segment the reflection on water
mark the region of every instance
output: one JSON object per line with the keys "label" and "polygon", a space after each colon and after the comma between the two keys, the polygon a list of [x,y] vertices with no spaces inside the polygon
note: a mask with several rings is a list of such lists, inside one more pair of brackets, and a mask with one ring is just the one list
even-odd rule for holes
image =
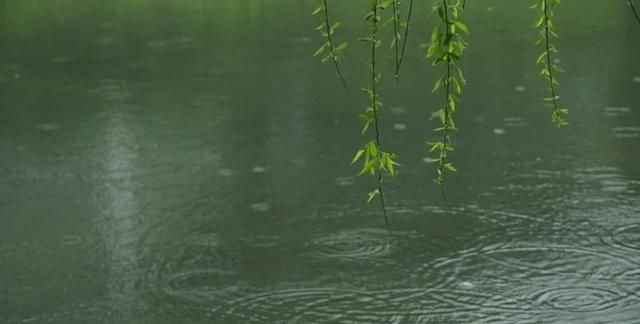
{"label": "reflection on water", "polygon": [[[257,1],[146,1],[76,2],[64,0],[44,3],[0,0],[0,179],[0,288],[0,323],[168,323],[411,323],[636,324],[640,313],[640,159],[637,140],[640,135],[638,43],[617,36],[638,32],[623,5],[565,3],[558,11],[558,28],[563,34],[563,100],[572,111],[570,127],[554,128],[541,101],[544,86],[529,67],[537,54],[532,42],[527,5],[515,1],[491,0],[469,7],[470,54],[464,64],[469,86],[460,107],[459,148],[454,155],[460,171],[448,182],[446,203],[428,175],[432,167],[421,144],[432,127],[425,123],[438,98],[427,96],[423,87],[434,79],[419,51],[407,52],[406,63],[418,68],[405,70],[400,86],[383,87],[385,102],[381,123],[385,144],[397,152],[403,165],[396,178],[386,179],[391,225],[387,228],[377,205],[363,202],[375,180],[357,176],[348,159],[359,143],[357,111],[362,99],[344,94],[332,71],[309,56],[317,46],[306,3],[290,0]],[[357,62],[358,44],[352,45],[345,60],[345,75],[354,87],[365,66]],[[340,2],[345,22],[361,18],[355,2]],[[357,26],[345,23],[343,35],[357,37]],[[428,5],[420,4],[416,12],[426,12]],[[418,32],[411,47],[418,48]],[[414,30],[427,30],[420,22]]]}
{"label": "reflection on water", "polygon": [[127,114],[119,111],[131,108],[126,105],[126,99],[131,96],[124,81],[108,81],[97,89],[96,93],[104,97],[105,102],[109,105],[108,109],[113,111],[111,115],[106,118],[104,141],[96,154],[104,168],[101,178],[101,186],[98,193],[99,205],[104,203],[102,214],[103,223],[99,225],[110,260],[111,273],[108,286],[111,304],[116,311],[124,313],[124,316],[131,316],[129,307],[137,301],[136,282],[136,273],[138,265],[138,258],[136,249],[140,234],[138,225],[140,212],[140,208],[136,195],[136,186],[133,177],[136,167],[137,154],[134,149],[137,141],[128,127]]}

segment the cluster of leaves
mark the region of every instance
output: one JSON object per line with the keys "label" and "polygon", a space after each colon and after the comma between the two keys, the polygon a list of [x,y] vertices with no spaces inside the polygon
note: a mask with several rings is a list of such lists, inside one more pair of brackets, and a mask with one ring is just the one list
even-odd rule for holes
{"label": "cluster of leaves", "polygon": [[460,12],[463,6],[459,0],[443,0],[434,8],[440,18],[441,24],[436,26],[432,33],[430,42],[427,48],[426,58],[432,58],[434,67],[439,64],[444,66],[445,70],[435,83],[432,93],[444,92],[444,101],[437,111],[433,113],[432,118],[439,119],[441,126],[433,130],[442,135],[440,140],[426,143],[430,152],[434,152],[438,155],[434,161],[438,163],[437,174],[433,181],[441,186],[444,182],[444,173],[449,170],[455,173],[456,169],[452,163],[447,161],[448,153],[454,150],[450,132],[457,130],[454,119],[454,114],[456,110],[456,104],[459,100],[458,96],[462,93],[462,88],[466,83],[462,70],[458,64],[465,49],[466,45],[461,32],[468,33],[468,28],[461,19]]}
{"label": "cluster of leaves", "polygon": [[[395,175],[395,167],[400,165],[394,161],[396,155],[391,152],[382,151],[375,141],[376,140],[371,140],[358,149],[351,163],[356,163],[358,160],[363,159],[363,166],[359,174],[359,175],[368,174],[374,175],[379,174],[382,172],[387,173],[391,175]],[[378,195],[382,193],[377,189],[369,193],[368,203],[369,202]]]}
{"label": "cluster of leaves", "polygon": [[[370,174],[378,178],[377,188],[369,193],[368,202],[371,202],[376,196],[380,197],[381,205],[386,223],[388,224],[382,186],[384,174],[394,175],[397,164],[394,160],[396,156],[393,153],[383,150],[380,138],[379,115],[379,108],[383,105],[377,92],[377,86],[381,78],[381,74],[377,71],[376,62],[377,49],[381,46],[382,42],[379,38],[379,29],[382,21],[381,14],[390,4],[394,4],[395,9],[394,0],[369,0],[370,9],[364,18],[365,21],[370,22],[372,27],[371,34],[366,37],[360,39],[362,42],[369,43],[371,47],[371,52],[368,64],[371,75],[370,83],[363,90],[367,96],[368,104],[363,112],[359,116],[363,123],[362,134],[366,134],[372,124],[374,127],[375,135],[375,139],[368,141],[358,149],[352,161],[352,164],[357,162],[363,159],[363,165],[359,174]],[[395,20],[397,16],[394,12],[391,22]]]}
{"label": "cluster of leaves", "polygon": [[[436,154],[434,161],[438,163],[437,174],[434,180],[438,185],[443,185],[445,172],[455,172],[457,168],[448,160],[448,154],[454,150],[451,133],[457,130],[454,115],[459,98],[466,83],[462,70],[458,64],[467,46],[462,36],[470,31],[459,16],[466,4],[466,0],[436,0],[437,4],[434,8],[440,18],[440,23],[433,29],[430,42],[427,47],[426,57],[431,59],[434,66],[443,66],[444,71],[434,84],[433,93],[444,93],[443,103],[432,115],[432,119],[439,120],[440,124],[434,131],[441,135],[438,140],[427,143],[430,152]],[[369,202],[379,195],[386,222],[387,220],[382,185],[384,175],[395,175],[397,164],[395,154],[383,149],[380,138],[379,113],[382,103],[376,88],[382,77],[376,67],[377,50],[382,44],[379,35],[379,28],[392,23],[394,36],[390,44],[395,53],[395,76],[397,81],[407,41],[414,0],[410,0],[407,19],[404,23],[401,19],[400,0],[368,0],[370,9],[363,20],[372,24],[371,34],[359,40],[371,45],[371,53],[368,64],[371,75],[371,81],[363,90],[367,96],[368,104],[363,112],[359,116],[363,123],[362,134],[367,134],[372,127],[376,136],[369,140],[358,149],[351,163],[363,162],[359,175],[369,174],[378,177],[377,188],[369,193]],[[569,110],[558,105],[559,97],[557,93],[558,82],[554,74],[564,71],[552,58],[558,51],[551,40],[558,37],[553,27],[554,7],[562,0],[533,0],[532,9],[539,13],[533,25],[540,30],[540,37],[535,44],[543,48],[535,63],[543,65],[540,74],[548,83],[550,96],[544,98],[545,104],[553,109],[552,120],[558,126],[567,125],[565,118]],[[327,4],[328,0],[318,0],[318,5],[311,14],[321,15],[322,20],[317,29],[326,40],[314,54],[322,58],[322,62],[332,61],[344,87],[348,90],[341,68],[341,62],[344,50],[347,46],[346,42],[336,45],[334,38],[335,31],[341,26],[340,22],[331,22]],[[390,6],[393,10],[393,15],[383,21],[380,14]],[[639,23],[640,18],[632,0],[627,1]],[[399,32],[404,26],[404,38]],[[402,46],[398,45],[402,39]]]}
{"label": "cluster of leaves", "polygon": [[559,65],[553,62],[552,58],[552,54],[558,53],[557,49],[551,42],[551,38],[559,38],[555,31],[552,19],[554,15],[553,7],[561,2],[559,0],[534,0],[534,4],[530,7],[538,12],[538,16],[535,21],[534,26],[540,29],[540,38],[536,41],[536,45],[540,45],[544,48],[535,62],[544,66],[539,74],[547,80],[550,93],[550,97],[544,97],[545,106],[552,108],[552,122],[559,126],[568,124],[564,118],[568,113],[568,109],[560,107],[558,103],[559,97],[557,94],[557,87],[559,84],[554,75],[556,72],[560,73],[565,71]]}
{"label": "cluster of leaves", "polygon": [[334,63],[336,71],[346,91],[349,91],[342,72],[341,66],[341,62],[343,55],[343,51],[349,43],[345,42],[336,45],[333,38],[335,31],[343,24],[339,21],[331,23],[328,9],[327,0],[320,0],[318,6],[313,10],[312,15],[322,15],[321,23],[316,28],[322,35],[325,41],[316,51],[313,56],[317,57],[322,56],[321,61],[323,63],[330,60]]}

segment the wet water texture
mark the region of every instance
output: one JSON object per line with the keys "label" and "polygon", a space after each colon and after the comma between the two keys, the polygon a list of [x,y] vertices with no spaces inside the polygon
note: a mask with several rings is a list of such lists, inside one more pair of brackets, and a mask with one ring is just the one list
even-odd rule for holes
{"label": "wet water texture", "polygon": [[[555,128],[542,100],[547,89],[535,66],[537,33],[530,25],[534,15],[526,1],[494,0],[468,1],[469,48],[462,61],[468,83],[457,111],[456,151],[450,154],[459,171],[446,179],[446,202],[433,182],[433,158],[423,145],[437,124],[428,118],[440,101],[428,88],[439,74],[424,58],[420,46],[436,18],[425,21],[431,3],[416,1],[415,18],[398,85],[393,79],[393,53],[380,46],[381,94],[385,106],[380,111],[383,143],[401,159],[397,175],[384,181],[390,225],[386,226],[377,201],[366,204],[366,194],[376,185],[373,178],[356,176],[358,169],[348,163],[363,139],[357,115],[367,99],[355,91],[347,96],[332,68],[310,56],[321,43],[309,2],[289,0],[147,1],[16,1],[0,0],[0,301],[0,323],[12,324],[337,323],[638,324],[640,320],[640,83],[638,27],[625,4],[563,2],[556,10],[559,58],[566,72],[559,76],[561,103],[570,109],[569,127]],[[366,2],[334,1],[334,12],[344,23],[336,37],[351,41],[344,62],[344,76],[352,89],[358,89],[366,73],[366,48],[355,40],[366,32],[361,22]]]}

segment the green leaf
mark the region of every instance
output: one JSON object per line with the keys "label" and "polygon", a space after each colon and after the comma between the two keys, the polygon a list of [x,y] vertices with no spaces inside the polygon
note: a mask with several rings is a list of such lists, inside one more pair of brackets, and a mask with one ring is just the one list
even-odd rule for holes
{"label": "green leaf", "polygon": [[469,34],[469,32],[468,28],[463,22],[459,21],[454,21],[453,24],[457,27],[459,28],[467,34]]}
{"label": "green leaf", "polygon": [[351,164],[353,164],[359,160],[362,156],[365,151],[365,149],[364,148],[360,148],[355,155],[352,161],[351,160]]}
{"label": "green leaf", "polygon": [[437,111],[439,112],[437,112],[441,122],[443,125],[446,124],[446,116],[444,108]]}
{"label": "green leaf", "polygon": [[313,55],[314,57],[319,55],[323,53],[325,50],[327,46],[327,43],[323,44],[320,48],[319,47]]}
{"label": "green leaf", "polygon": [[452,164],[453,163],[445,163],[444,166],[447,170],[454,172],[458,171],[457,170]]}
{"label": "green leaf", "polygon": [[311,14],[312,15],[316,15],[322,11],[323,10],[323,6],[321,5],[319,6],[315,9],[314,10]]}
{"label": "green leaf", "polygon": [[376,196],[380,194],[380,193],[379,189],[375,189],[375,190],[369,193],[368,196],[367,203],[370,203]]}

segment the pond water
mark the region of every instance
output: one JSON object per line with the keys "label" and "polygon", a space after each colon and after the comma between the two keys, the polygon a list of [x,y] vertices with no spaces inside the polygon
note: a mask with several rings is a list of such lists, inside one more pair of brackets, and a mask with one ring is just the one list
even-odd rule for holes
{"label": "pond water", "polygon": [[[557,8],[558,58],[567,72],[559,76],[561,104],[571,109],[568,128],[555,128],[542,101],[547,89],[536,68],[534,17],[526,1],[494,0],[470,1],[466,14],[471,33],[463,65],[469,82],[458,110],[457,150],[450,156],[460,171],[448,177],[446,202],[431,181],[435,171],[422,142],[433,136],[434,121],[427,120],[439,99],[429,93],[437,72],[424,59],[421,47],[435,19],[426,19],[430,3],[419,1],[399,86],[392,81],[392,54],[383,47],[382,126],[384,144],[400,156],[400,174],[385,181],[390,224],[387,228],[377,203],[366,204],[366,194],[375,184],[374,178],[356,177],[357,168],[348,164],[360,142],[358,114],[367,99],[355,90],[347,96],[330,64],[321,64],[311,55],[320,43],[311,2],[290,0],[76,1],[0,0],[0,323],[168,323],[610,323],[623,324],[640,322],[640,62],[640,29],[625,3],[568,1]],[[345,77],[354,90],[366,81],[365,46],[354,40],[368,31],[360,19],[366,10],[366,1],[334,1],[335,16],[345,22],[336,37],[351,40],[345,60]]]}

